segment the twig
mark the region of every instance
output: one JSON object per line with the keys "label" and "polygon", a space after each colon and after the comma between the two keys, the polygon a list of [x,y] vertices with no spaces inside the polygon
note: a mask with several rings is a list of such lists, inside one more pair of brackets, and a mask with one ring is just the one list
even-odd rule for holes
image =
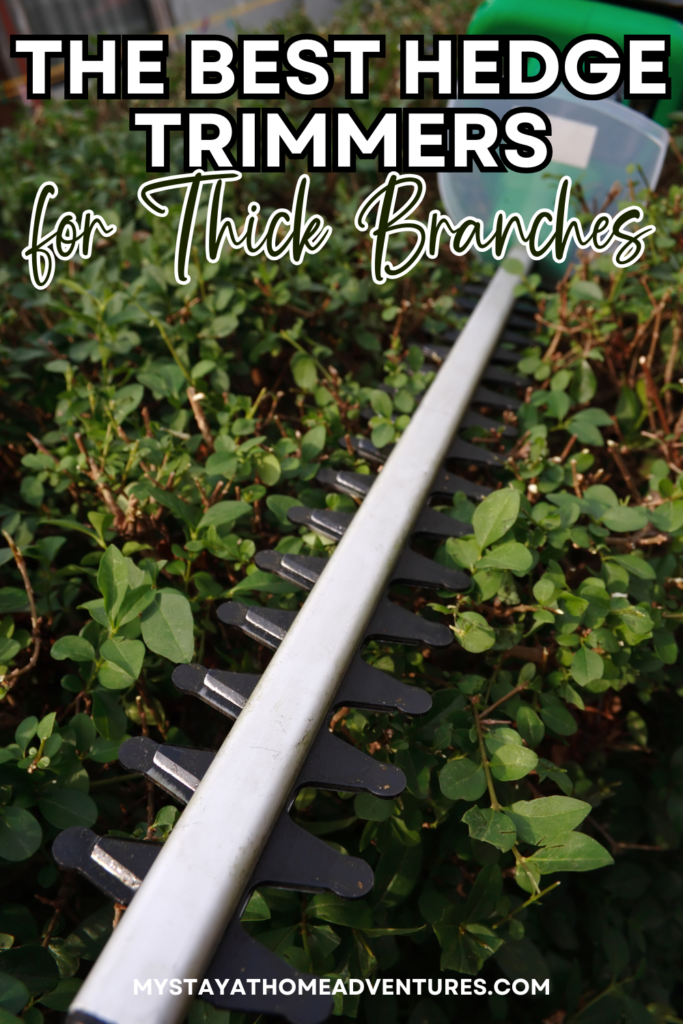
{"label": "twig", "polygon": [[479,718],[482,719],[489,716],[491,712],[510,699],[526,689],[528,684],[525,682],[516,686],[507,694],[479,713]]}
{"label": "twig", "polygon": [[148,310],[138,302],[134,302],[146,317],[147,316],[157,329],[161,335],[172,357],[190,385],[192,382],[192,378],[187,368],[181,360],[163,324]]}
{"label": "twig", "polygon": [[677,316],[673,319],[672,338],[672,344],[669,352],[665,369],[664,380],[664,384],[667,389],[665,393],[665,402],[670,422],[673,418],[673,393],[669,387],[673,378],[673,374],[677,359],[680,340],[682,332],[679,317]]}
{"label": "twig", "polygon": [[18,678],[31,670],[37,663],[41,649],[40,622],[37,613],[33,590],[23,556],[9,533],[3,529],[2,533],[11,551],[22,578],[29,603],[32,628],[31,641],[33,649],[30,659],[25,666],[15,668],[8,673],[2,681],[2,685],[6,691],[12,688]]}
{"label": "twig", "polygon": [[633,849],[654,852],[662,852],[663,848],[658,845],[638,844],[626,843],[615,840],[606,829],[591,816],[588,816],[586,821],[592,825],[609,843],[613,854],[621,852],[628,849]]}
{"label": "twig", "polygon": [[543,890],[533,895],[527,900],[509,913],[502,919],[491,926],[493,931],[515,917],[519,913],[530,905],[536,902],[545,895],[560,885],[562,881],[556,881]]}
{"label": "twig", "polygon": [[633,498],[636,502],[640,503],[642,497],[635,484],[626,464],[619,451],[619,447],[618,443],[611,439],[607,439],[607,445],[608,449],[614,460]]}
{"label": "twig", "polygon": [[577,469],[577,462],[576,458],[572,458],[570,463],[572,474],[572,482],[575,495],[581,500],[583,496],[580,487],[580,476]]}
{"label": "twig", "polygon": [[652,340],[647,358],[647,365],[648,369],[652,366],[655,350],[660,337],[661,319],[662,313],[669,298],[669,292],[666,292],[657,306],[652,336]]}
{"label": "twig", "polygon": [[641,356],[639,360],[639,364],[642,368],[646,383],[646,387],[650,394],[650,397],[656,406],[662,427],[667,434],[671,432],[671,428],[668,417],[664,410],[658,390],[653,379],[649,364],[645,356]]}
{"label": "twig", "polygon": [[214,442],[209,425],[201,405],[201,401],[206,396],[202,393],[197,391],[191,384],[187,389],[187,394],[192,411],[205,443],[211,453],[214,449]]}
{"label": "twig", "polygon": [[[478,696],[471,699],[471,707],[474,719],[478,740],[482,765],[484,771],[492,809],[500,812],[502,809],[497,797],[488,759],[481,722],[480,716],[477,710]],[[512,850],[518,870],[522,870],[526,873],[532,889],[535,894],[540,894],[539,886],[521,854],[516,844],[514,844]]]}
{"label": "twig", "polygon": [[555,352],[564,333],[565,333],[564,328],[558,327],[555,332],[551,341],[546,351],[543,356],[543,362],[550,362]]}
{"label": "twig", "polygon": [[563,464],[566,459],[569,455],[577,439],[578,435],[573,434],[568,441],[559,457],[559,464]]}
{"label": "twig", "polygon": [[84,457],[88,467],[87,474],[92,480],[109,512],[114,518],[114,525],[119,531],[125,521],[125,515],[118,505],[110,488],[102,479],[102,474],[94,458],[88,454],[81,433],[75,432],[74,439],[80,452]]}

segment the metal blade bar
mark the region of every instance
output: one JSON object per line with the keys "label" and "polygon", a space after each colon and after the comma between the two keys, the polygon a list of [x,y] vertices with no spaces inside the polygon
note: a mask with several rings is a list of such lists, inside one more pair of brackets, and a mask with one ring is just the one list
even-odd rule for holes
{"label": "metal blade bar", "polygon": [[[174,996],[167,990],[142,999],[133,997],[134,978],[201,978],[240,902],[257,861],[278,818],[391,575],[392,569],[427,499],[432,484],[509,315],[519,277],[499,268],[403,435],[287,633],[135,897],[72,1003],[69,1024],[103,1021],[113,1024],[176,1024],[183,1019],[190,996]],[[149,942],[149,926],[154,921],[155,942]],[[529,264],[524,251],[511,253]]]}

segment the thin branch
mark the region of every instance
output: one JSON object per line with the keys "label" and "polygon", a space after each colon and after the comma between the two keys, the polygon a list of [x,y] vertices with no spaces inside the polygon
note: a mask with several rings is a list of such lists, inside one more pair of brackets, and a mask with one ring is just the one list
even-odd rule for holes
{"label": "thin branch", "polygon": [[30,607],[32,630],[31,641],[33,649],[30,659],[25,666],[15,668],[4,677],[2,684],[6,691],[12,688],[18,678],[31,670],[37,663],[41,649],[40,622],[38,618],[33,590],[23,556],[9,533],[3,529],[2,533],[11,551],[23,581]]}
{"label": "thin branch", "polygon": [[591,816],[588,816],[586,821],[592,825],[607,841],[610,845],[612,854],[617,854],[625,850],[632,849],[653,852],[662,852],[663,848],[658,845],[638,844],[626,843],[615,840],[606,829]]}
{"label": "thin branch", "polygon": [[187,394],[194,417],[204,440],[210,452],[214,451],[214,440],[207,420],[201,405],[201,401],[206,397],[203,393],[197,391],[191,384],[187,389]]}
{"label": "thin branch", "polygon": [[619,447],[618,443],[611,439],[607,439],[607,445],[608,449],[618,468],[624,481],[627,485],[632,497],[636,502],[641,503],[642,497],[635,484],[626,464],[619,451]]}
{"label": "thin branch", "polygon": [[510,699],[526,689],[527,689],[528,684],[525,682],[518,685],[507,694],[492,704],[487,708],[479,713],[479,718],[488,717],[491,713],[491,712]]}
{"label": "thin branch", "polygon": [[523,910],[540,899],[561,884],[561,881],[556,881],[543,890],[534,894],[527,900],[509,913],[502,919],[491,926],[493,931],[512,919]]}
{"label": "thin branch", "polygon": [[646,357],[641,356],[639,360],[639,364],[642,368],[646,383],[646,388],[649,393],[649,396],[655,405],[659,416],[662,428],[667,434],[671,432],[671,426],[667,415],[662,404],[658,389],[655,383]]}

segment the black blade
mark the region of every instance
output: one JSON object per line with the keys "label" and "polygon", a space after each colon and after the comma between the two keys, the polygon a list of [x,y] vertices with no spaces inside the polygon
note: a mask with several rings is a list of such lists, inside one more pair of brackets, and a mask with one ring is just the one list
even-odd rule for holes
{"label": "black blade", "polygon": [[490,363],[487,366],[482,375],[482,380],[496,382],[506,384],[517,387],[526,387],[531,383],[530,378],[518,374],[514,374],[500,366]]}
{"label": "black blade", "polygon": [[[333,996],[317,994],[315,986],[319,979],[295,970],[278,956],[247,934],[238,921],[233,920],[225,934],[207,971],[206,978],[231,979],[222,996],[215,985],[215,995],[201,997],[222,1009],[281,1016],[293,1024],[319,1024],[328,1019],[333,1007]],[[276,992],[263,993],[263,979],[267,979],[269,985],[275,981]],[[286,991],[292,991],[291,995],[280,994],[280,984],[285,981],[289,982]],[[245,994],[233,992],[238,978],[243,980],[242,988]],[[252,995],[250,985],[245,981],[250,978],[259,980]],[[300,982],[307,986],[307,990],[301,991]]]}
{"label": "black blade", "polygon": [[473,403],[481,404],[495,408],[501,408],[514,410],[520,407],[521,403],[519,399],[504,395],[494,391],[484,386],[478,386],[474,392]]}
{"label": "black blade", "polygon": [[[288,518],[298,525],[303,525],[322,536],[339,541],[353,518],[353,513],[334,512],[327,510],[308,509],[298,506],[288,510]],[[412,530],[412,536],[427,536],[441,538],[458,537],[470,534],[472,530],[470,525],[459,521],[448,515],[440,513],[429,507],[425,507],[420,514]],[[458,490],[475,497],[482,497],[490,493],[490,489],[464,481],[468,488],[458,485]],[[438,490],[434,493],[452,495],[454,490]],[[440,475],[435,482],[435,487],[439,486],[441,479]]]}
{"label": "black blade", "polygon": [[516,428],[508,424],[495,420],[471,409],[466,412],[461,424],[461,428],[478,427],[494,432],[498,433],[506,437],[512,437],[517,436],[518,432]]}
{"label": "black blade", "polygon": [[[425,714],[431,707],[431,696],[419,687],[406,685],[386,673],[367,664],[359,655],[355,655],[332,704],[332,709],[344,706],[351,706],[387,712],[400,711],[413,715]],[[218,670],[209,670],[200,665],[178,665],[173,674],[174,685],[180,690],[197,696],[210,706],[232,719],[236,718],[261,677]],[[234,693],[241,699],[239,703],[235,700]]]}
{"label": "black blade", "polygon": [[[481,445],[466,441],[458,437],[452,444],[445,458],[449,459],[482,465],[489,465],[502,466],[506,457],[493,452]],[[464,491],[463,486],[457,486],[457,491]],[[455,477],[454,481],[460,484],[459,478]],[[453,489],[445,493],[456,493]],[[470,487],[477,486],[470,483]]]}
{"label": "black blade", "polygon": [[[315,740],[305,760],[290,796],[290,806],[299,790],[306,787],[358,792],[365,791],[381,797],[398,795],[405,787],[405,776],[399,767],[379,761],[336,736],[324,727]],[[147,737],[134,737],[122,744],[119,753],[120,763],[127,769],[142,773],[183,804],[188,802],[214,759],[216,753],[168,744],[159,744]]]}
{"label": "black blade", "polygon": [[[449,569],[430,559],[408,549],[402,553],[390,577],[390,582],[398,582],[409,585],[428,588],[462,590],[467,589],[471,583],[471,578],[464,573]],[[259,568],[273,573],[309,589],[314,585],[327,563],[329,559],[307,556],[282,554],[276,551],[263,551],[256,554],[255,561]]]}
{"label": "black blade", "polygon": [[100,837],[89,829],[80,827],[70,827],[61,832],[55,840],[52,847],[53,856],[58,865],[65,869],[78,871],[100,890],[116,902],[127,905],[132,898],[160,852],[163,844],[108,836]]}
{"label": "black blade", "polygon": [[[423,618],[383,598],[379,603],[366,629],[364,639],[382,639],[392,642],[412,644],[426,644],[437,647],[449,646],[453,637],[446,627]],[[217,609],[218,618],[226,624],[238,628],[247,635],[273,649],[278,646],[297,613],[292,611],[241,605],[237,602],[226,602]]]}
{"label": "black blade", "polygon": [[175,687],[182,692],[192,694],[230,718],[236,718],[254,689],[261,676],[254,674],[210,670],[196,664],[177,665],[172,676]]}

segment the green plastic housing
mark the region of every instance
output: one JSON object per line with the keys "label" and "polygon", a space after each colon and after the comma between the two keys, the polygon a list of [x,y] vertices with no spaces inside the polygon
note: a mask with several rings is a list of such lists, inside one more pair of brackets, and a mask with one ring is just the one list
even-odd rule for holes
{"label": "green plastic housing", "polygon": [[604,35],[623,47],[624,36],[654,34],[671,36],[671,50],[669,66],[672,81],[672,95],[670,99],[657,101],[652,115],[654,120],[668,128],[670,121],[669,116],[672,112],[683,110],[683,23],[659,13],[591,0],[563,0],[552,2],[548,0],[485,0],[475,13],[468,28],[468,34],[487,35],[504,35],[509,34],[547,37],[562,49],[574,38],[584,35]]}

